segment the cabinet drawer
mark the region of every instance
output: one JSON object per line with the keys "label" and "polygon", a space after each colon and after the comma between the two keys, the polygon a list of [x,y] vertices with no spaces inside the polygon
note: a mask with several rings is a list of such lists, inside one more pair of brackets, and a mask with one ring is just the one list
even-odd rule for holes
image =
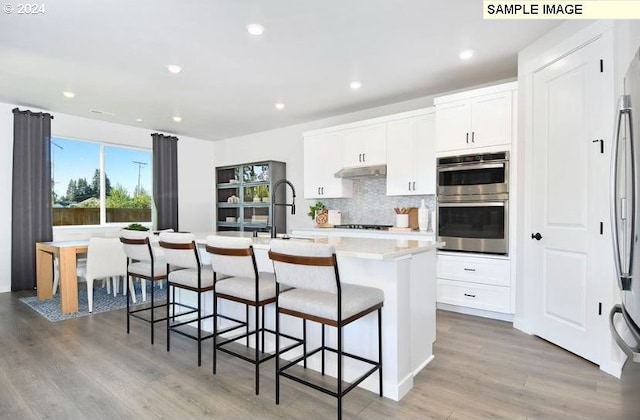
{"label": "cabinet drawer", "polygon": [[439,255],[437,265],[437,277],[442,279],[457,280],[490,285],[503,286],[510,286],[510,260],[463,256]]}
{"label": "cabinet drawer", "polygon": [[467,282],[438,279],[437,284],[437,302],[496,312],[507,313],[511,313],[510,308],[510,288],[501,286],[491,286]]}

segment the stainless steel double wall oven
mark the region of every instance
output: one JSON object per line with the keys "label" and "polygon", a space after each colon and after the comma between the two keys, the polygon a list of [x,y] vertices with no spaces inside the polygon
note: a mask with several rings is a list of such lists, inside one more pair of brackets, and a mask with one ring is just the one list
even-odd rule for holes
{"label": "stainless steel double wall oven", "polygon": [[438,240],[446,242],[444,250],[508,255],[509,185],[509,152],[499,152],[438,158],[437,171],[437,200]]}

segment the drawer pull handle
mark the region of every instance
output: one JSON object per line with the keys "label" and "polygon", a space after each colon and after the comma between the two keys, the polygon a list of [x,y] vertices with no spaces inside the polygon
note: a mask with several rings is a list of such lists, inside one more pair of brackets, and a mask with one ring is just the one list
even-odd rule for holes
{"label": "drawer pull handle", "polygon": [[475,272],[476,270],[477,269],[465,268],[464,267],[464,271],[466,271]]}
{"label": "drawer pull handle", "polygon": [[464,293],[464,296],[469,297],[475,298],[476,296],[477,295],[473,294]]}

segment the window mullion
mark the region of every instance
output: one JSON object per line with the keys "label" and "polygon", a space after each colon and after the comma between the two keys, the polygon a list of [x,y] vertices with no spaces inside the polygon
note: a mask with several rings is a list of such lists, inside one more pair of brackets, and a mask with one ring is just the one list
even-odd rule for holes
{"label": "window mullion", "polygon": [[102,143],[100,146],[100,207],[100,224],[105,225],[107,220],[106,215],[106,193],[105,170],[105,148]]}

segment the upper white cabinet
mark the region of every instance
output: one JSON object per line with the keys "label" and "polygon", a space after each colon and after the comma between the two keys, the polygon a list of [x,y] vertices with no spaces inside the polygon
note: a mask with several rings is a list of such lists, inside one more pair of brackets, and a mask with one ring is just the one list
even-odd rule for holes
{"label": "upper white cabinet", "polygon": [[436,109],[436,152],[442,152],[511,144],[515,131],[515,102],[517,83],[512,82],[436,98],[434,102]]}
{"label": "upper white cabinet", "polygon": [[347,167],[366,166],[382,164],[386,164],[386,123],[376,123],[350,129],[343,130],[342,145],[342,157],[343,167]]}
{"label": "upper white cabinet", "polygon": [[333,132],[309,136],[305,136],[304,141],[304,197],[308,199],[352,197],[352,181],[347,179],[335,178],[334,174],[342,168],[342,162],[339,151],[341,150],[342,136],[342,131]]}
{"label": "upper white cabinet", "polygon": [[416,195],[435,194],[436,185],[435,176],[436,172],[435,167],[436,163],[435,154],[435,108],[424,109],[424,114],[389,122],[387,126],[387,195]]}
{"label": "upper white cabinet", "polygon": [[435,108],[431,107],[317,130],[304,133],[304,195],[306,199],[316,199],[352,197],[353,183],[352,179],[336,178],[335,173],[344,168],[380,165],[387,165],[387,195],[416,195],[435,194]]}

